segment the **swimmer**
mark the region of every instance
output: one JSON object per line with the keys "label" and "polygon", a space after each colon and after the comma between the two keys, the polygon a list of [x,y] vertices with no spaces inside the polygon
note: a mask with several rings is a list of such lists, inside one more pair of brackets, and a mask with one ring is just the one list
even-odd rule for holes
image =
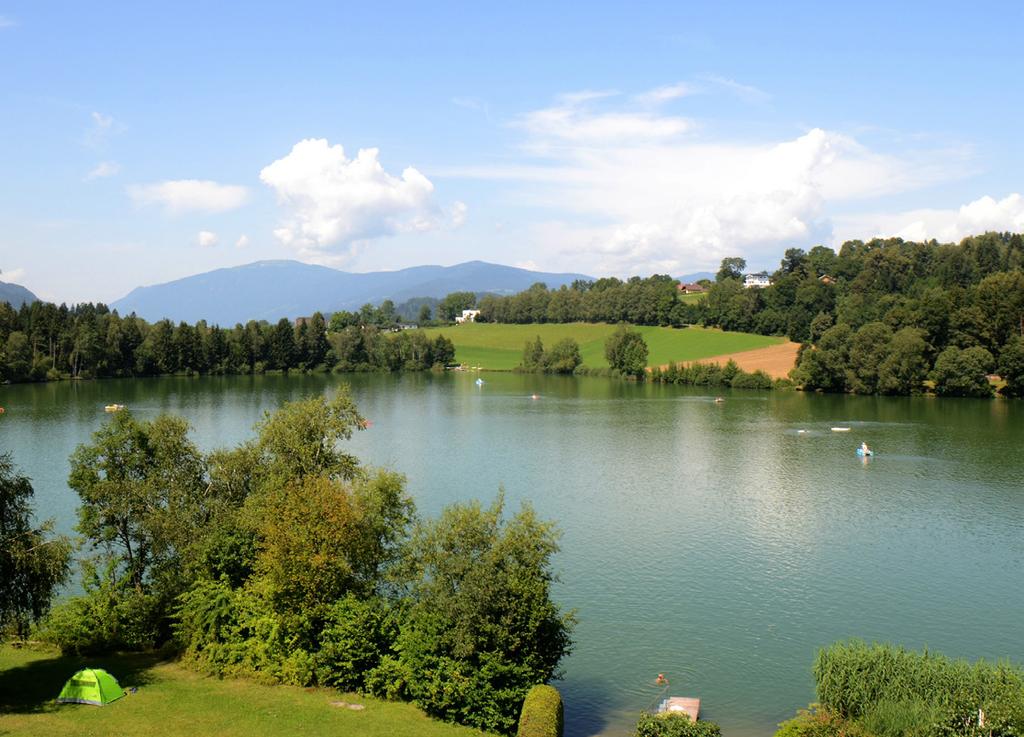
{"label": "swimmer", "polygon": [[539,399],[539,395],[535,394],[532,394],[531,397],[532,400],[537,400]]}
{"label": "swimmer", "polygon": [[667,685],[668,681],[663,673],[658,673],[656,680],[656,685]]}

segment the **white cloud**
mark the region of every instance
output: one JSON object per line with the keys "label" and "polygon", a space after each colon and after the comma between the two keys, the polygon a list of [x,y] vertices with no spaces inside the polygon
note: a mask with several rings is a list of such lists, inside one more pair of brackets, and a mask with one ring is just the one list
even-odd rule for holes
{"label": "white cloud", "polygon": [[948,209],[923,209],[894,213],[860,213],[836,219],[837,240],[863,239],[894,236],[914,241],[924,241],[935,239],[941,242],[956,242],[968,236],[989,231],[1024,231],[1024,196],[1018,193],[1012,193],[998,200],[987,195],[959,207]]}
{"label": "white cloud", "polygon": [[88,173],[85,178],[87,181],[101,178],[105,178],[113,176],[119,173],[121,168],[117,162],[111,161],[102,161]]}
{"label": "white cloud", "polygon": [[243,234],[235,241],[235,247],[239,249],[243,249],[249,246],[250,240],[248,236]]}
{"label": "white cloud", "polygon": [[677,83],[679,84],[661,86],[635,96],[636,101],[641,104],[653,106],[662,104],[671,100],[691,95],[697,92],[696,88],[689,84],[685,83]]}
{"label": "white cloud", "polygon": [[[307,257],[333,258],[332,263],[341,262],[354,255],[356,244],[375,238],[403,233],[429,231],[441,226],[442,210],[433,202],[434,185],[414,167],[407,167],[399,178],[387,173],[378,160],[379,151],[375,148],[361,149],[353,159],[348,159],[341,144],[331,146],[326,139],[306,139],[295,144],[289,154],[265,167],[260,173],[260,179],[273,189],[284,212],[283,222],[273,233],[282,244],[294,248]],[[332,257],[324,252],[334,247],[344,252]],[[453,218],[458,215],[460,209],[457,202]]]}
{"label": "white cloud", "polygon": [[468,206],[463,201],[455,201],[450,209],[449,216],[451,227],[458,228],[462,226],[466,220],[468,212]]}
{"label": "white cloud", "polygon": [[558,104],[551,107],[529,112],[520,118],[517,125],[527,131],[534,139],[532,149],[541,151],[550,144],[604,144],[612,142],[628,143],[643,140],[654,141],[674,138],[690,130],[693,124],[685,118],[659,115],[646,111],[617,111],[599,112],[594,110],[591,102],[617,96],[615,92],[582,91],[561,96]]}
{"label": "white cloud", "polygon": [[14,268],[16,269],[11,269],[0,272],[0,278],[5,282],[12,283],[19,282],[24,277],[26,272],[24,268]]}
{"label": "white cloud", "polygon": [[219,241],[219,239],[216,233],[206,230],[202,230],[197,234],[196,241],[200,247],[208,248],[216,246]]}
{"label": "white cloud", "polygon": [[815,128],[789,139],[753,141],[715,140],[714,131],[653,109],[635,113],[636,100],[611,93],[584,93],[563,98],[553,107],[525,114],[518,124],[527,133],[523,148],[533,159],[495,167],[479,166],[436,171],[437,175],[510,181],[515,204],[551,213],[551,220],[534,222],[519,236],[545,258],[544,268],[566,268],[598,274],[674,273],[715,266],[723,256],[742,255],[756,265],[776,261],[781,248],[833,242],[833,209],[850,209],[855,202],[914,190],[969,174],[969,150],[916,151],[904,147],[898,156],[877,151],[840,132]]}
{"label": "white cloud", "polygon": [[7,28],[17,26],[17,22],[10,18],[5,16],[0,16],[0,28]]}
{"label": "white cloud", "polygon": [[238,185],[227,185],[207,180],[171,180],[147,185],[134,185],[128,188],[129,194],[138,205],[161,205],[167,213],[176,214],[190,211],[209,212],[221,212],[238,208],[247,201],[249,192],[246,187]]}

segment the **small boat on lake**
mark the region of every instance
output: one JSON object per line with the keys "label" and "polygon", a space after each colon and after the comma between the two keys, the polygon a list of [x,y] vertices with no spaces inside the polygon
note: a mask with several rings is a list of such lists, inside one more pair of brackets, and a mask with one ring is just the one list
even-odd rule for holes
{"label": "small boat on lake", "polygon": [[126,405],[120,404],[108,404],[110,405],[105,405],[104,410],[105,412],[110,413],[117,412],[126,409]]}

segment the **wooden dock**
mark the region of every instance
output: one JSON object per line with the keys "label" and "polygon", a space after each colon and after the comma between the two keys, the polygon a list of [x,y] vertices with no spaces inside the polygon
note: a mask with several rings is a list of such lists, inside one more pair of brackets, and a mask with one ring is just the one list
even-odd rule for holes
{"label": "wooden dock", "polygon": [[698,720],[700,711],[700,698],[678,697],[670,697],[663,700],[657,712],[662,713],[684,713],[688,715],[692,721],[696,722]]}

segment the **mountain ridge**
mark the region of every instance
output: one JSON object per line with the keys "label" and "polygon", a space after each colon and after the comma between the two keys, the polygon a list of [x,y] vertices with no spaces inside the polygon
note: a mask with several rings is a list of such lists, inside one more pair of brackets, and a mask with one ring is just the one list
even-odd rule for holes
{"label": "mountain ridge", "polygon": [[520,291],[539,281],[553,287],[592,277],[574,273],[539,272],[476,260],[449,266],[425,265],[392,271],[355,273],[289,260],[265,260],[234,267],[225,267],[155,285],[137,287],[109,305],[123,314],[134,313],[150,321],[162,319],[191,322],[203,319],[212,324],[231,325],[253,319],[275,321],[283,317],[292,319],[319,311],[324,313],[357,309],[367,302],[377,304],[388,298],[397,304],[414,297],[443,297],[454,290],[508,294]]}
{"label": "mountain ridge", "polygon": [[0,282],[0,303],[6,302],[9,303],[16,309],[20,308],[23,304],[30,304],[40,300],[37,296],[25,287],[19,284],[4,282]]}

